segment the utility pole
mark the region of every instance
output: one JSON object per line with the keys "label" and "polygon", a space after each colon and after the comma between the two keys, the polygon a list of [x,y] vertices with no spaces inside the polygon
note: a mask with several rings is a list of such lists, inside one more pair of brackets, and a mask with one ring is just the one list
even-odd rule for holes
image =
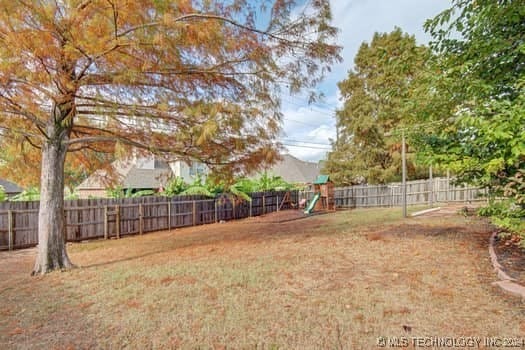
{"label": "utility pole", "polygon": [[407,196],[406,175],[406,148],[405,135],[405,131],[403,128],[402,133],[402,197],[403,217],[406,218],[407,216]]}
{"label": "utility pole", "polygon": [[433,172],[433,168],[431,164],[429,167],[429,184],[430,188],[429,195],[429,201],[430,207],[433,207],[434,203],[434,191]]}

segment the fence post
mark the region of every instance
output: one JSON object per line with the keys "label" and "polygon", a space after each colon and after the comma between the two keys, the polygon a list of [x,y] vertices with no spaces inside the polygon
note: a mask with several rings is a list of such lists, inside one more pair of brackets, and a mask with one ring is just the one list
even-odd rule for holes
{"label": "fence post", "polygon": [[120,239],[120,209],[119,205],[115,205],[115,209],[116,223],[116,238],[119,239]]}
{"label": "fence post", "polygon": [[168,231],[171,231],[171,201],[168,201],[167,206],[168,218],[167,222],[168,226]]}
{"label": "fence post", "polygon": [[108,206],[104,206],[104,239],[108,240]]}
{"label": "fence post", "polygon": [[276,206],[276,210],[278,213],[279,209],[279,197],[280,196],[276,195],[276,203],[277,201]]}
{"label": "fence post", "polygon": [[430,207],[433,207],[434,205],[434,186],[433,173],[433,169],[432,165],[430,165],[429,170],[429,176],[430,190],[429,197],[430,195],[429,201]]}
{"label": "fence post", "polygon": [[143,233],[143,207],[142,203],[139,203],[139,234],[142,235]]}
{"label": "fence post", "polygon": [[265,199],[265,195],[263,195],[262,198],[262,215],[265,215],[265,210],[266,212],[265,207],[266,206]]}
{"label": "fence post", "polygon": [[193,225],[194,226],[196,226],[196,203],[195,199],[192,203]]}
{"label": "fence post", "polygon": [[451,170],[447,169],[447,184],[446,189],[447,187],[446,196],[446,201],[449,202],[450,200],[450,171]]}
{"label": "fence post", "polygon": [[8,210],[8,248],[10,251],[13,250],[14,244],[14,227],[13,222],[14,224],[13,217],[13,212],[12,210]]}
{"label": "fence post", "polygon": [[403,128],[402,133],[402,204],[403,206],[402,210],[404,219],[408,216],[407,211],[407,182],[406,177],[407,173],[406,164],[406,151],[405,132]]}
{"label": "fence post", "polygon": [[234,221],[236,218],[236,204],[235,199],[232,199],[232,217]]}
{"label": "fence post", "polygon": [[219,222],[218,221],[218,205],[216,197],[214,200],[214,207],[215,223]]}
{"label": "fence post", "polygon": [[252,210],[253,202],[253,198],[250,198],[249,205],[249,217],[252,217]]}

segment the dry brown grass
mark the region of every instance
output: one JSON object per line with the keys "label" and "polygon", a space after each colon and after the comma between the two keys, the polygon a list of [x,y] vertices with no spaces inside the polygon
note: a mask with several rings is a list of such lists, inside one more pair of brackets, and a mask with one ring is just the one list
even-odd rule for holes
{"label": "dry brown grass", "polygon": [[406,219],[399,218],[399,208],[342,212],[282,223],[253,220],[211,225],[109,241],[101,241],[69,245],[71,258],[82,267],[72,271],[33,278],[29,277],[34,251],[0,253],[0,348],[47,348],[154,349],[187,348],[222,349],[229,348],[290,349],[373,349],[379,336],[521,336],[525,327],[525,306],[520,301],[502,294],[490,284],[494,279],[487,253],[488,226],[479,221],[458,216]]}

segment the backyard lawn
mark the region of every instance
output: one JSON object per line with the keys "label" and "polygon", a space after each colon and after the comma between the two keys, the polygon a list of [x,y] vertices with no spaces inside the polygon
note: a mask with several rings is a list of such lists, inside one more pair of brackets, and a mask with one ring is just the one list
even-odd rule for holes
{"label": "backyard lawn", "polygon": [[263,217],[156,233],[116,240],[88,242],[68,245],[71,258],[80,268],[67,272],[57,272],[41,277],[29,277],[36,250],[0,252],[0,349],[83,349],[169,349],[173,348],[234,349],[378,349],[378,338],[392,340],[425,337],[480,337],[482,348],[485,337],[522,337],[525,333],[525,303],[514,297],[504,294],[491,284],[496,278],[489,260],[487,246],[491,227],[477,218],[458,215],[453,211],[445,215],[402,219],[398,208],[344,211],[297,220],[278,222],[287,214],[277,213]]}

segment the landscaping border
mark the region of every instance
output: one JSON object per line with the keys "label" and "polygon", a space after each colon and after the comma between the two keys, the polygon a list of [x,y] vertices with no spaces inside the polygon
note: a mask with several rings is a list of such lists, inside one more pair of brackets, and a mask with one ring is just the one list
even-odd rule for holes
{"label": "landscaping border", "polygon": [[493,284],[498,286],[505,292],[514,296],[520,297],[525,301],[525,287],[517,283],[516,284],[516,280],[507,275],[504,271],[502,265],[498,261],[494,246],[498,231],[494,231],[491,235],[489,242],[489,253],[493,267],[497,275],[500,280],[496,282],[493,282]]}

